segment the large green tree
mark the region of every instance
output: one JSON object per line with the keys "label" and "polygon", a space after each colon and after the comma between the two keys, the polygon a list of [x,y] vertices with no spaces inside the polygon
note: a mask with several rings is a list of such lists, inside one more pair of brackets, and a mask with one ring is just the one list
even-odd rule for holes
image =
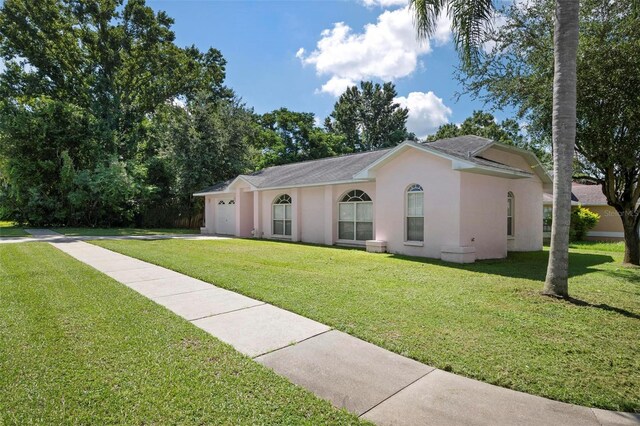
{"label": "large green tree", "polygon": [[[0,75],[0,147],[3,199],[16,219],[36,224],[67,223],[125,223],[144,204],[142,198],[155,189],[147,189],[146,174],[149,132],[153,117],[159,109],[176,98],[192,99],[200,89],[215,97],[229,97],[223,85],[225,64],[220,52],[213,49],[203,53],[192,47],[183,49],[176,46],[171,28],[173,21],[163,12],[156,13],[141,0],[132,0],[123,4],[123,0],[42,0],[36,4],[27,0],[5,0],[0,9],[0,52],[6,68]],[[111,172],[113,183],[117,187],[116,176],[126,176],[138,190],[121,192],[118,197],[109,196],[102,181]],[[90,220],[78,212],[93,209],[93,204],[104,205],[116,203],[112,208],[96,208]]]}
{"label": "large green tree", "polygon": [[[553,152],[554,193],[553,198],[553,218],[550,254],[543,294],[558,297],[568,297],[568,270],[569,262],[568,251],[571,209],[572,166],[575,147],[576,123],[576,72],[580,1],[576,0],[555,0],[553,48],[553,85],[549,87],[553,94],[552,100],[551,133]],[[495,7],[494,0],[409,0],[410,7],[414,14],[419,37],[426,38],[435,31],[438,17],[445,13],[451,15],[454,37],[464,65],[470,66],[478,59],[481,46],[486,40],[487,30],[490,26],[489,22],[494,16]],[[528,7],[517,2],[516,7]]]}
{"label": "large green tree", "polygon": [[[625,262],[640,264],[640,242],[638,236],[640,220],[640,98],[637,93],[640,82],[640,26],[638,22],[640,4],[615,2],[607,0],[583,0],[581,7],[580,30],[581,43],[578,51],[577,118],[576,152],[580,166],[577,170],[578,177],[590,179],[600,184],[609,204],[619,212],[625,234]],[[504,10],[505,25],[494,30],[491,35],[495,48],[479,61],[464,69],[460,78],[470,92],[500,107],[511,105],[517,107],[520,116],[529,122],[528,129],[540,140],[548,139],[552,133],[550,122],[554,107],[548,90],[553,84],[553,77],[550,71],[553,61],[553,37],[550,26],[554,18],[553,2],[549,0],[529,1],[529,8],[510,7]]]}
{"label": "large green tree", "polygon": [[329,132],[344,136],[346,140],[346,145],[351,152],[360,152],[395,146],[407,139],[415,139],[415,136],[407,132],[406,125],[409,110],[401,107],[394,99],[397,95],[395,87],[392,83],[377,84],[367,81],[362,81],[359,86],[352,86],[345,91],[336,103],[333,111],[325,121],[325,126]]}
{"label": "large green tree", "polygon": [[256,166],[260,168],[333,156],[346,152],[345,139],[341,134],[329,133],[315,124],[315,117],[313,113],[296,112],[283,108],[265,114],[258,118],[260,129],[254,142],[255,148],[260,152]]}
{"label": "large green tree", "polygon": [[202,211],[201,199],[192,197],[193,193],[216,182],[225,180],[253,170],[256,156],[251,144],[258,131],[253,112],[234,96],[221,98],[211,97],[209,91],[202,91],[183,105],[166,105],[154,115],[150,123],[148,143],[145,151],[147,175],[147,180],[154,189],[143,211],[142,221],[148,226],[163,226],[175,219],[184,224],[199,226],[196,222]]}

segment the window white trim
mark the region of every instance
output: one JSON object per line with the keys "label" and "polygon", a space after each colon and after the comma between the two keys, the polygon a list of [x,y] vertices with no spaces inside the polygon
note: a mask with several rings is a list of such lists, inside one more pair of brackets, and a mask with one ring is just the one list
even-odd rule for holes
{"label": "window white trim", "polygon": [[[337,219],[338,225],[338,236],[337,241],[342,243],[363,242],[367,240],[374,239],[375,232],[374,225],[374,219],[373,202],[370,196],[362,190],[354,189],[345,193],[339,198]],[[371,224],[371,234],[369,238],[361,239],[357,239],[358,235],[358,224]],[[371,212],[371,220],[359,220],[358,215],[359,207],[364,205],[370,206]],[[345,234],[341,234],[341,223],[349,223],[353,224],[353,239],[349,238],[344,238]],[[341,213],[342,207],[347,205],[352,206],[352,220],[341,220]]]}
{"label": "window white trim", "polygon": [[[424,191],[422,186],[416,183],[409,185],[405,191],[404,198],[405,209],[404,228],[404,237],[405,245],[418,246],[422,246],[424,243]],[[409,237],[410,232],[409,227],[410,219],[421,219],[422,229],[422,234],[419,239]],[[412,209],[411,198],[417,198],[419,201],[416,206],[415,202]],[[416,235],[412,235],[412,237],[416,237]]]}
{"label": "window white trim", "polygon": [[[290,195],[286,194],[282,194],[274,198],[272,205],[271,218],[272,236],[287,239],[291,239],[292,231],[292,200]],[[279,224],[282,231],[281,233],[276,231]],[[277,218],[277,216],[281,216],[281,218]]]}
{"label": "window white trim", "polygon": [[516,215],[515,202],[515,197],[513,192],[509,191],[507,195],[508,204],[507,205],[507,236],[510,240],[515,238],[515,219]]}

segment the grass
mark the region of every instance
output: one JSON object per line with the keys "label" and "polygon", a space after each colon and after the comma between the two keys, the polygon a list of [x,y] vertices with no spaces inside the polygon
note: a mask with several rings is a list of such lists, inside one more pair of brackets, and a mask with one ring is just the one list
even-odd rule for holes
{"label": "grass", "polygon": [[53,230],[68,236],[127,236],[131,235],[138,236],[155,235],[178,234],[198,234],[201,232],[196,229],[174,228],[146,229],[148,228],[83,228],[64,227],[60,228],[50,228]]}
{"label": "grass", "polygon": [[346,424],[359,422],[356,417],[331,405],[258,364],[203,331],[108,277],[43,243],[0,245],[0,405],[0,424]]}
{"label": "grass", "polygon": [[624,253],[625,247],[623,242],[614,242],[592,241],[580,241],[570,243],[570,248],[574,249],[594,251],[611,252],[620,253]]}
{"label": "grass", "polygon": [[276,305],[321,322],[393,351],[442,369],[498,385],[575,404],[625,411],[640,411],[640,269],[621,268],[617,263],[622,259],[619,253],[572,250],[570,289],[574,301],[561,301],[541,296],[548,252],[512,253],[507,260],[478,262],[471,265],[458,265],[388,254],[371,254],[364,251],[286,243],[234,239],[210,241],[100,241],[95,244],[157,264]]}
{"label": "grass", "polygon": [[23,227],[16,226],[13,222],[5,221],[0,221],[0,237],[15,237],[28,236],[30,235],[21,228]]}

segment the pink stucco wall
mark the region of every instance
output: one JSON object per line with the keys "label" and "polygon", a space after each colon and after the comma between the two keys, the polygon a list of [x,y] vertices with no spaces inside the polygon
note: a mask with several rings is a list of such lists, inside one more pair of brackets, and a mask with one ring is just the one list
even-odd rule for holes
{"label": "pink stucco wall", "polygon": [[264,238],[273,238],[272,227],[272,205],[274,200],[282,194],[289,194],[292,198],[292,241],[300,241],[321,244],[334,244],[337,240],[337,215],[339,198],[347,192],[354,189],[366,191],[375,203],[375,182],[365,182],[357,184],[323,186],[260,191],[262,211],[260,223],[262,227],[261,231]]}
{"label": "pink stucco wall", "polygon": [[[206,232],[215,232],[215,206],[219,198],[236,198],[236,235],[250,237],[251,231],[256,228],[258,237],[272,238],[272,202],[283,193],[292,196],[292,235],[290,240],[331,245],[344,242],[338,240],[337,230],[338,202],[345,193],[354,189],[364,190],[374,201],[374,239],[387,241],[387,251],[409,255],[440,258],[443,247],[475,247],[477,259],[503,258],[508,251],[540,250],[542,246],[542,183],[537,176],[521,179],[510,179],[451,170],[451,161],[426,152],[409,149],[375,170],[375,181],[313,187],[252,191],[245,185],[240,185],[230,194],[205,197]],[[412,184],[420,184],[424,190],[424,243],[418,244],[405,242],[406,189]],[[521,156],[489,148],[482,156],[527,170],[529,165]],[[510,190],[515,195],[515,237],[507,239],[507,194]]]}
{"label": "pink stucco wall", "polygon": [[205,223],[204,225],[205,233],[211,234],[215,233],[214,223],[214,203],[213,205],[214,197],[209,195],[205,197]]}
{"label": "pink stucco wall", "polygon": [[[452,170],[450,161],[427,153],[411,150],[403,153],[379,169],[376,174],[376,182],[379,202],[375,205],[376,223],[376,239],[387,241],[387,249],[391,252],[419,256],[439,258],[443,246],[459,246],[460,200],[460,173]],[[422,246],[405,245],[405,231],[406,189],[413,183],[423,186],[424,192],[424,242]]]}
{"label": "pink stucco wall", "polygon": [[507,197],[509,180],[501,178],[490,176],[467,173],[461,173],[461,225],[460,246],[472,246],[476,248],[476,259],[504,258],[507,254]]}
{"label": "pink stucco wall", "polygon": [[253,221],[253,192],[248,191],[246,187],[237,189],[235,198],[236,206],[236,235],[243,237],[251,237],[254,226]]}
{"label": "pink stucco wall", "polygon": [[[542,223],[543,213],[542,209],[543,197],[543,187],[542,182],[536,174],[530,178],[506,180],[506,192],[512,191],[515,198],[515,212],[514,237],[508,240],[508,251],[533,251],[542,249],[543,242]],[[493,147],[482,153],[483,157],[525,170],[530,171],[530,166],[520,155],[499,150]],[[506,201],[504,201],[505,208],[506,212]]]}
{"label": "pink stucco wall", "polygon": [[325,191],[324,187],[314,187],[310,188],[301,188],[299,192],[300,200],[301,241],[321,244],[324,243],[325,224],[324,205],[324,199]]}

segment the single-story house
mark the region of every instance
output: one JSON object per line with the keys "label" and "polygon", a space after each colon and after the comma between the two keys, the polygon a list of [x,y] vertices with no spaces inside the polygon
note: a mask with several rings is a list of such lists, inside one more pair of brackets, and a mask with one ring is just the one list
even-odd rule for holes
{"label": "single-story house", "polygon": [[[585,239],[595,241],[624,241],[624,232],[622,222],[619,214],[614,207],[608,205],[605,195],[603,194],[601,185],[593,184],[583,184],[575,182],[572,185],[572,205],[585,207],[591,211],[600,215],[600,219],[598,223],[591,231],[587,232]],[[543,209],[544,237],[549,239],[551,230],[552,202],[552,194],[545,193],[543,199]]]}
{"label": "single-story house", "polygon": [[308,242],[328,245],[365,246],[371,251],[381,251],[461,262],[472,262],[478,259],[504,258],[508,251],[534,251],[543,248],[542,211],[543,192],[551,188],[551,179],[533,153],[476,136],[462,136],[425,143],[406,141],[393,148],[271,167],[216,184],[193,195],[205,197],[205,221],[202,233]]}

